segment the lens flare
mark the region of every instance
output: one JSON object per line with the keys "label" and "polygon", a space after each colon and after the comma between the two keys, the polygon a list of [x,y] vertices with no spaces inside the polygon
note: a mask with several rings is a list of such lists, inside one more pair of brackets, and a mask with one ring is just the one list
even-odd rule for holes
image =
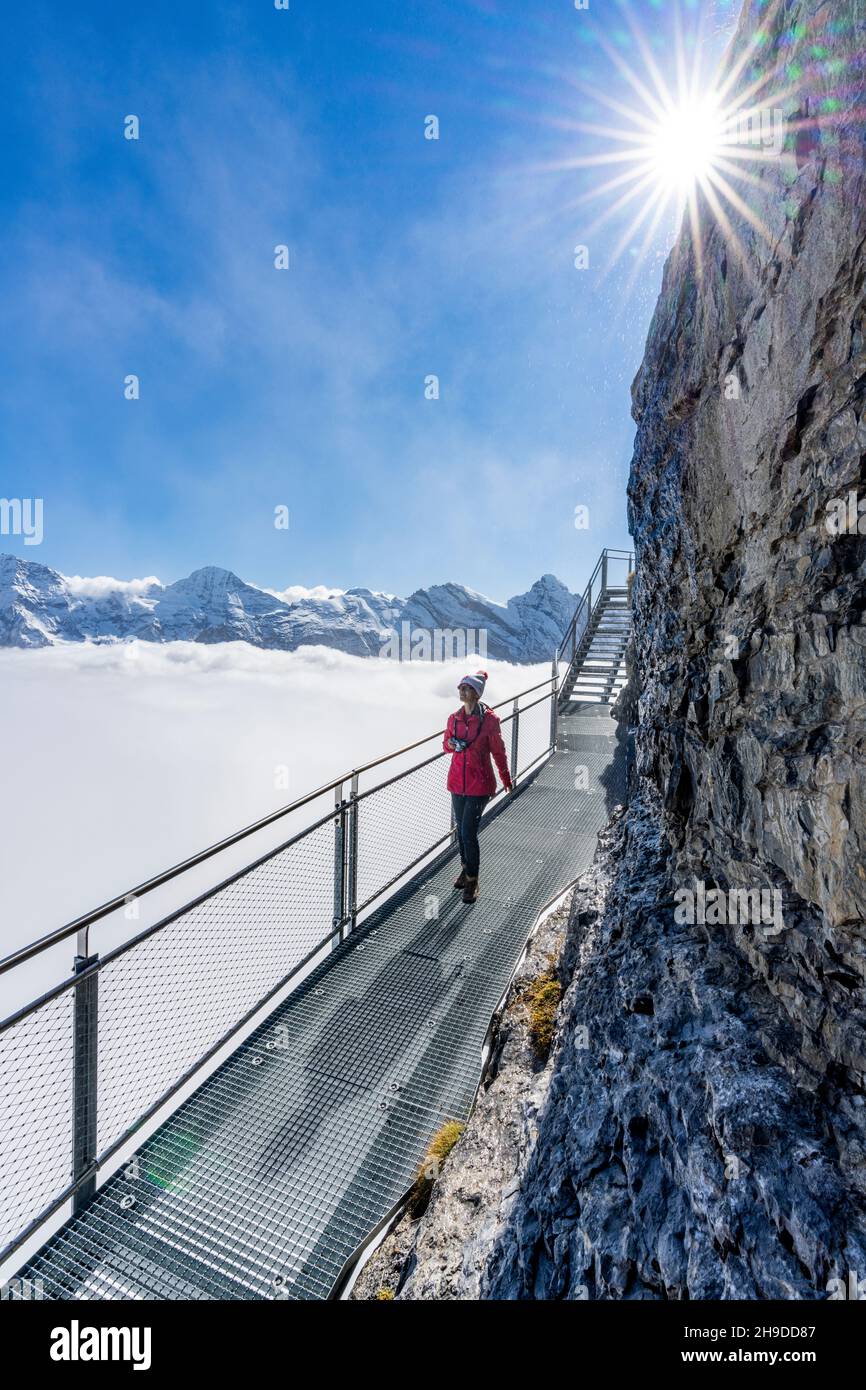
{"label": "lens flare", "polygon": [[865,120],[861,90],[856,83],[861,65],[839,40],[846,30],[826,5],[811,25],[789,25],[786,0],[761,0],[761,27],[749,38],[732,43],[716,66],[704,41],[705,14],[684,34],[680,4],[674,4],[672,30],[664,47],[651,41],[625,0],[617,0],[623,27],[613,36],[590,20],[582,32],[609,60],[614,80],[606,86],[582,75],[569,79],[570,107],[555,123],[572,139],[572,151],[543,167],[556,173],[580,170],[593,174],[564,205],[570,213],[595,204],[594,218],[579,217],[576,239],[585,246],[615,224],[617,234],[604,243],[604,275],[627,253],[633,260],[633,271],[624,287],[623,303],[649,257],[655,257],[662,223],[689,223],[695,277],[703,280],[705,231],[717,227],[744,277],[755,282],[760,259],[755,253],[756,239],[774,248],[779,230],[767,222],[767,199],[778,198],[786,217],[797,217],[801,198],[800,171],[813,160],[824,185],[845,191],[845,167],[860,167]]}

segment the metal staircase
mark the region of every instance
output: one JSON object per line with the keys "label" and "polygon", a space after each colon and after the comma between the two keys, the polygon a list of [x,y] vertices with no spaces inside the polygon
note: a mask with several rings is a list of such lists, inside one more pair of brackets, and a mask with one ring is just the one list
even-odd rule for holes
{"label": "metal staircase", "polygon": [[[631,629],[631,612],[629,578],[633,570],[633,553],[606,549],[602,553],[557,654],[559,669],[566,668],[559,687],[559,708],[565,708],[570,702],[612,703],[626,682],[625,655]],[[613,565],[624,571],[618,584],[609,583]]]}

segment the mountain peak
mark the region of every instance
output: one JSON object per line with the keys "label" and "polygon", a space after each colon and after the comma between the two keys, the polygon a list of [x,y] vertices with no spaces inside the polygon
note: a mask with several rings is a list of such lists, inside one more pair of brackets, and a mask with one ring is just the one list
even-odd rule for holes
{"label": "mountain peak", "polygon": [[190,587],[213,586],[237,586],[252,587],[245,584],[243,580],[232,571],[218,566],[208,565],[194,570],[187,576],[177,581],[168,587],[173,588],[183,585]]}
{"label": "mountain peak", "polygon": [[196,641],[201,642],[244,641],[259,647],[292,651],[301,645],[322,645],[358,655],[378,655],[394,630],[450,631],[478,647],[483,642],[490,658],[528,663],[549,659],[574,612],[576,599],[556,577],[545,573],[529,590],[504,604],[450,580],[415,592],[407,599],[359,586],[348,590],[286,591],[284,595],[249,584],[231,570],[213,565],[203,566],[166,587],[123,581],[70,579],[36,562],[5,554],[0,557],[0,646],[41,647],[59,642],[98,640]]}

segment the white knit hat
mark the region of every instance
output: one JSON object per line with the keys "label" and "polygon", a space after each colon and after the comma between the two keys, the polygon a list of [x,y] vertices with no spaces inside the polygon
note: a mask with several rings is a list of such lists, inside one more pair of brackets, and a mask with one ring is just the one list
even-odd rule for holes
{"label": "white knit hat", "polygon": [[465,675],[460,681],[458,685],[458,691],[461,686],[468,685],[475,691],[479,698],[483,695],[488,675],[486,672],[480,671],[473,675]]}

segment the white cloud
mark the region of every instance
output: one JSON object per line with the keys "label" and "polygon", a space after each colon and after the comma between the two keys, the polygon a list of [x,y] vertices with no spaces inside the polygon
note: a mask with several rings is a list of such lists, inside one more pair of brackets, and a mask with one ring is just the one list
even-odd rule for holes
{"label": "white cloud", "polygon": [[162,588],[161,581],[155,576],[129,580],[121,580],[108,576],[100,576],[88,577],[63,575],[64,582],[75,597],[102,598],[113,592],[122,593],[132,597],[145,596],[154,588]]}
{"label": "white cloud", "polygon": [[293,585],[281,590],[264,588],[264,591],[279,599],[288,603],[295,603],[310,600],[325,600],[341,598],[346,590],[320,585],[307,588],[300,585]]}

